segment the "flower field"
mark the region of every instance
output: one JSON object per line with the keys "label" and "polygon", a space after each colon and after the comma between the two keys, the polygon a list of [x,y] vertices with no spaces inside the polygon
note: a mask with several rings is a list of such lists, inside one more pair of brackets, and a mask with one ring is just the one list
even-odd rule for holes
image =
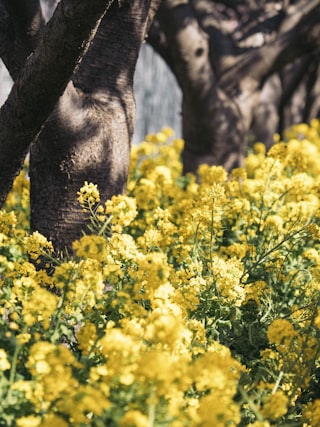
{"label": "flower field", "polygon": [[141,145],[133,148],[127,194],[106,202],[100,200],[99,189],[92,183],[85,183],[77,195],[83,210],[91,212],[91,224],[87,234],[73,244],[75,255],[56,255],[50,242],[38,233],[28,232],[28,182],[26,169],[17,179],[5,207],[0,213],[0,427],[83,427],[219,427],[320,426],[320,122],[314,119],[310,125],[300,124],[289,130],[284,141],[278,141],[267,154],[262,143],[256,143],[247,158],[245,167],[233,170],[229,177],[222,167],[200,166],[198,180],[192,175],[182,176],[181,152],[184,141],[174,139],[170,129],[165,128],[156,135],[149,135]]}

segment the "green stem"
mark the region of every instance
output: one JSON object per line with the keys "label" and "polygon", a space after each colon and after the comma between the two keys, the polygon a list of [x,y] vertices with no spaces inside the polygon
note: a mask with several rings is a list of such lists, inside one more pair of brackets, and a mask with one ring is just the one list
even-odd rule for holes
{"label": "green stem", "polygon": [[289,234],[280,241],[279,243],[269,250],[264,254],[254,263],[245,271],[240,279],[240,283],[242,283],[243,278],[251,271],[256,267],[266,258],[281,247],[284,243],[288,241],[295,236],[300,233],[306,228],[307,224],[306,225],[302,227],[298,230]]}
{"label": "green stem", "polygon": [[[14,353],[12,358],[10,374],[9,379],[9,389],[7,397],[8,401],[10,401],[11,397],[12,390],[12,386],[15,381],[16,373],[18,358],[20,352],[22,348],[22,345],[17,341],[16,340],[16,345]],[[22,334],[26,333],[27,331],[27,327],[25,327],[22,332]]]}
{"label": "green stem", "polygon": [[155,419],[156,404],[155,403],[155,390],[154,385],[151,385],[150,395],[149,400],[150,398],[150,402],[148,408],[148,427],[154,427]]}
{"label": "green stem", "polygon": [[249,406],[251,410],[252,410],[258,421],[262,422],[264,421],[264,417],[261,414],[258,408],[249,396],[245,391],[244,389],[240,387],[239,389],[240,393],[244,400]]}

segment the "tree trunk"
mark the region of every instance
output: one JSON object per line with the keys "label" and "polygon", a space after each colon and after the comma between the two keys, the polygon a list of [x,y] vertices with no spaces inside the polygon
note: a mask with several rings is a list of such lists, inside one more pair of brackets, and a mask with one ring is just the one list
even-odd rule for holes
{"label": "tree trunk", "polygon": [[[300,0],[279,13],[276,7],[269,9],[262,1],[256,10],[249,8],[248,20],[243,19],[239,4],[238,14],[221,16],[215,14],[218,9],[217,4],[207,0],[164,0],[157,15],[158,27],[154,26],[152,36],[153,46],[159,46],[158,50],[168,62],[177,78],[183,93],[182,117],[185,148],[183,153],[184,171],[196,172],[200,163],[223,165],[228,170],[242,165],[247,148],[248,136],[264,83],[273,74],[278,72],[288,63],[301,56],[318,48],[320,33],[320,0]],[[233,3],[232,8],[237,9],[237,5]],[[270,111],[274,117],[274,111]]]}
{"label": "tree trunk", "polygon": [[305,108],[304,113],[304,121],[309,123],[311,119],[320,117],[320,66],[319,55],[313,58],[313,62],[311,65],[307,78],[307,91]]}
{"label": "tree trunk", "polygon": [[[41,40],[36,50],[28,59],[13,87],[6,102],[0,111],[0,206],[3,204],[15,178],[21,167],[31,143],[39,132],[43,124],[53,109],[59,97],[63,92],[72,74],[96,29],[97,22],[105,12],[107,5],[106,0],[85,1],[81,0],[63,0],[57,9],[52,20],[47,24]],[[66,39],[67,37],[69,42],[61,42]]]}
{"label": "tree trunk", "polygon": [[[224,165],[229,170],[234,167],[241,166],[246,149],[245,140],[250,124],[243,115],[244,111],[240,109],[234,101],[220,85],[210,59],[210,47],[208,35],[200,27],[189,2],[185,0],[176,1],[166,0],[159,10],[158,19],[166,34],[168,46],[170,50],[175,74],[182,90],[183,97],[182,106],[182,126],[185,145],[183,156],[184,172],[196,172],[201,163]],[[249,111],[251,103],[246,107]]]}
{"label": "tree trunk", "polygon": [[281,86],[281,81],[278,74],[274,74],[268,79],[266,81],[261,91],[259,98],[259,102],[253,112],[253,122],[251,127],[251,131],[253,134],[254,141],[259,141],[264,143],[268,149],[274,144],[274,135],[279,131],[279,109],[282,89]]}
{"label": "tree trunk", "polygon": [[[64,94],[43,129],[36,142],[32,145],[30,164],[31,194],[31,226],[33,230],[38,230],[52,241],[56,249],[70,248],[73,241],[81,236],[82,232],[87,232],[87,219],[81,209],[77,200],[77,193],[86,180],[98,184],[102,201],[125,191],[129,164],[130,144],[133,133],[135,117],[135,105],[133,95],[133,75],[140,47],[145,35],[148,15],[150,11],[150,1],[137,0],[123,2],[118,7],[118,1],[113,5],[103,19],[93,42]],[[151,6],[157,6],[156,1]]]}

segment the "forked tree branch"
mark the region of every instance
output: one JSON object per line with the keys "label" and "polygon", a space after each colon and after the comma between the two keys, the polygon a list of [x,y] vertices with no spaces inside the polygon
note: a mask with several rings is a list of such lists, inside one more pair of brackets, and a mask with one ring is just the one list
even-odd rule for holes
{"label": "forked tree branch", "polygon": [[[62,94],[75,69],[79,63],[96,31],[98,24],[112,0],[62,0],[58,6],[52,18],[47,24],[42,37],[36,50],[28,59],[13,87],[6,102],[0,111],[0,207],[3,204],[15,178],[21,167],[29,147],[53,109],[58,99]],[[36,100],[30,104],[30,99]]]}

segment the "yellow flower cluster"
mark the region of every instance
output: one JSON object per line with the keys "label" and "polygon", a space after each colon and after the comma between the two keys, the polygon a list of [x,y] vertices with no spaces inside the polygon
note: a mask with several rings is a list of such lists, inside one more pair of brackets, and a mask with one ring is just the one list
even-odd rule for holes
{"label": "yellow flower cluster", "polygon": [[[19,226],[16,230],[16,234],[18,233],[24,236],[25,232],[29,230],[30,208],[30,183],[28,173],[28,161],[26,161],[23,168],[15,180],[13,186],[12,190],[7,197],[4,208],[10,215],[14,209],[15,213],[15,221]],[[3,228],[2,218],[0,222]]]}
{"label": "yellow flower cluster", "polygon": [[77,194],[78,196],[78,200],[84,211],[92,209],[99,201],[100,203],[100,194],[97,185],[92,183],[88,183],[86,180],[83,186],[79,191]]}
{"label": "yellow flower cluster", "polygon": [[[300,425],[310,427],[319,426],[320,348],[319,307],[320,299],[320,125],[316,119],[309,125],[299,125],[290,130],[285,141],[278,141],[267,154],[262,143],[255,144],[247,158],[245,167],[233,170],[230,175],[221,167],[201,165],[196,176],[182,176],[181,152],[184,141],[172,139],[172,130],[165,128],[133,148],[127,194],[101,202],[98,186],[86,182],[78,194],[80,204],[91,217],[95,233],[82,237],[73,243],[74,255],[54,260],[52,245],[38,233],[29,234],[22,230],[21,220],[12,212],[0,211],[0,394],[0,424],[21,427],[34,426],[47,427],[60,426],[183,427]],[[8,205],[11,209],[15,202],[19,213],[24,202],[10,194]],[[48,263],[46,270],[41,269],[40,257]],[[15,190],[22,193],[21,177]]]}

